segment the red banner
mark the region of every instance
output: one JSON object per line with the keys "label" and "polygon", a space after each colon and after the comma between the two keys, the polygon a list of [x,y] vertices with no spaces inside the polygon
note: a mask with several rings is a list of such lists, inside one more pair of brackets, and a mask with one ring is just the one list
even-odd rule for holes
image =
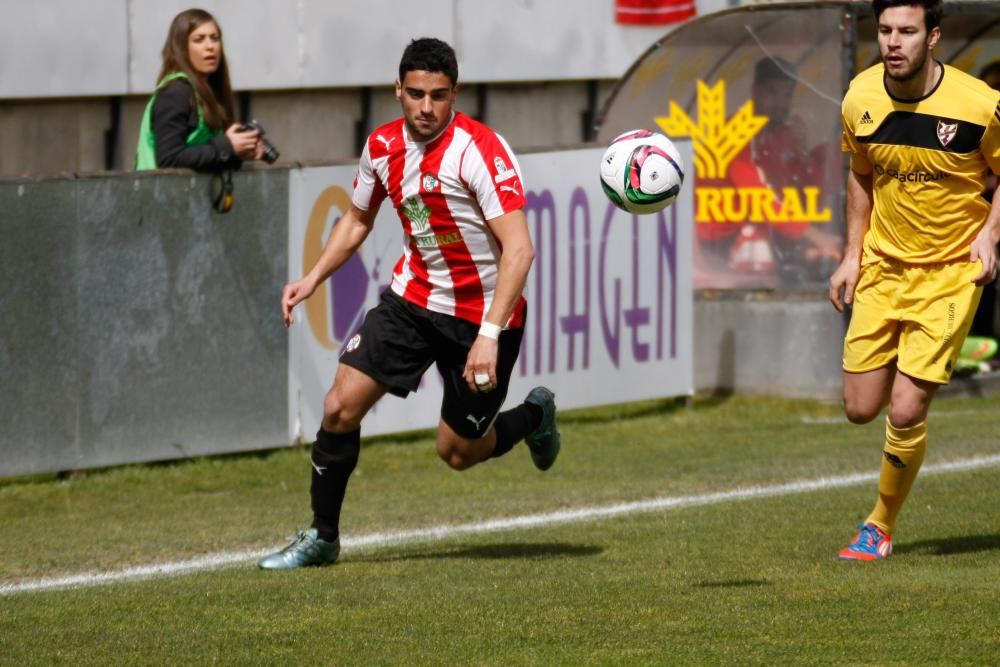
{"label": "red banner", "polygon": [[696,11],[695,0],[616,0],[616,22],[621,24],[634,25],[647,25],[668,24],[681,22],[695,15]]}

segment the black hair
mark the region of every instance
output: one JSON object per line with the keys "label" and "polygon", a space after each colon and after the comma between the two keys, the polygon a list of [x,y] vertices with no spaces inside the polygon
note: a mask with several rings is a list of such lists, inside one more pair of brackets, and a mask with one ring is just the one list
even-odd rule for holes
{"label": "black hair", "polygon": [[979,78],[984,80],[990,76],[1000,74],[1000,60],[994,60],[983,67],[979,73]]}
{"label": "black hair", "polygon": [[892,7],[911,6],[919,6],[924,8],[925,12],[925,27],[929,33],[933,28],[940,26],[943,13],[943,0],[873,0],[872,4],[876,20],[877,22],[885,9]]}
{"label": "black hair", "polygon": [[770,80],[793,80],[797,73],[797,68],[788,61],[778,56],[766,57],[758,60],[754,68],[753,81],[754,84]]}
{"label": "black hair", "polygon": [[404,50],[399,66],[399,82],[403,81],[407,72],[419,70],[444,73],[450,80],[453,87],[458,83],[458,68],[457,59],[453,48],[444,41],[434,38],[421,38],[412,40]]}

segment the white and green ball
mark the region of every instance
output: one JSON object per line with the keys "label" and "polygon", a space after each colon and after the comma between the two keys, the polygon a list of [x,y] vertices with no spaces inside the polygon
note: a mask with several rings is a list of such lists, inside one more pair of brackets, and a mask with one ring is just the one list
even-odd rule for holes
{"label": "white and green ball", "polygon": [[684,166],[680,153],[671,141],[664,135],[646,130],[633,130],[622,134],[612,141],[603,155],[601,165],[601,184],[606,196],[617,206],[627,212],[645,214],[657,212],[673,203],[680,191],[684,178]]}

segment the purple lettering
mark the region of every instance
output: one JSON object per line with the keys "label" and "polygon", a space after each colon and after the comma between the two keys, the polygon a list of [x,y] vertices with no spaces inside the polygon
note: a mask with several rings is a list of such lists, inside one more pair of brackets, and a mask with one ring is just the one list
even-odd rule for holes
{"label": "purple lettering", "polygon": [[609,325],[608,300],[605,293],[606,289],[606,259],[608,248],[608,237],[610,227],[617,211],[613,204],[608,203],[602,229],[598,263],[599,299],[600,320],[602,332],[609,356],[615,366],[619,367],[620,341],[621,285],[620,279],[614,278],[614,305],[610,319],[613,323],[613,327]]}
{"label": "purple lettering", "polygon": [[[525,212],[529,219],[534,221],[534,233],[533,238],[535,249],[535,291],[533,295],[534,307],[534,327],[535,357],[533,374],[538,375],[542,373],[543,322],[549,323],[548,372],[554,374],[556,358],[555,351],[556,333],[554,324],[557,320],[558,269],[557,256],[557,214],[553,195],[548,189],[538,193],[528,191]],[[527,362],[526,346],[522,345],[521,366],[522,375],[526,372]],[[548,296],[549,306],[548,318],[543,317],[543,298]],[[544,283],[546,264],[548,264],[549,284]],[[546,236],[544,222],[547,215],[549,223],[549,232]]]}
{"label": "purple lettering", "polygon": [[650,323],[650,310],[639,306],[640,268],[640,246],[638,225],[647,223],[640,223],[638,214],[632,214],[632,307],[624,311],[625,324],[632,330],[632,346],[633,356],[636,361],[643,362],[649,360],[649,345],[639,341],[639,328]]}
{"label": "purple lettering", "polygon": [[677,216],[676,208],[671,207],[669,229],[665,215],[662,211],[657,214],[658,238],[658,248],[661,254],[662,261],[657,263],[657,300],[658,304],[657,331],[657,346],[656,359],[663,359],[663,310],[664,298],[663,293],[666,282],[664,274],[664,264],[668,264],[669,274],[669,306],[670,310],[669,331],[670,348],[669,357],[676,358],[677,280],[676,246]]}
{"label": "purple lettering", "polygon": [[[567,357],[567,370],[574,370],[576,366],[575,355],[577,335],[582,336],[582,369],[589,369],[590,335],[591,272],[590,252],[591,238],[590,206],[585,192],[582,188],[576,187],[571,198],[569,216],[569,295],[568,314],[560,318],[562,332],[568,336]],[[578,287],[580,283],[577,266],[579,255],[582,265],[583,296],[578,306]],[[578,237],[577,215],[581,217],[582,240]]]}

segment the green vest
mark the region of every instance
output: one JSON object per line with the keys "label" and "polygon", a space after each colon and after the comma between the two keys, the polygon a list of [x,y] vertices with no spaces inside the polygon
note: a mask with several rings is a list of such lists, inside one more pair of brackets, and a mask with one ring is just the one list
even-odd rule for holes
{"label": "green vest", "polygon": [[[135,169],[138,171],[158,169],[155,146],[155,138],[152,126],[152,111],[158,92],[169,83],[178,78],[189,80],[186,74],[178,71],[166,75],[157,85],[156,90],[146,106],[141,123],[137,148]],[[204,145],[220,134],[223,130],[213,130],[205,123],[199,99],[197,107],[198,119],[198,127],[188,135],[185,141],[186,145],[191,146]]]}

